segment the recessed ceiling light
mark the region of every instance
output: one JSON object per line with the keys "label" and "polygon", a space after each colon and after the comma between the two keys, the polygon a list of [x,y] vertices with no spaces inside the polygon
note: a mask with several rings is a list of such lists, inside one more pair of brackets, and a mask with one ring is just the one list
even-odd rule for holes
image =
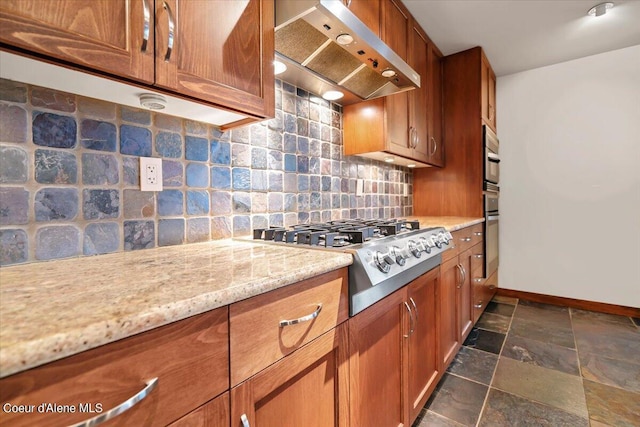
{"label": "recessed ceiling light", "polygon": [[287,66],[283,63],[279,61],[275,60],[274,59],[273,65],[274,63],[274,75],[277,75],[282,73],[287,70]]}
{"label": "recessed ceiling light", "polygon": [[607,3],[602,3],[595,6],[590,9],[587,13],[589,16],[593,16],[597,17],[600,16],[605,15],[608,10],[612,8],[613,8],[614,4],[613,2],[605,2]]}
{"label": "recessed ceiling light", "polygon": [[330,101],[336,100],[341,98],[345,95],[342,92],[333,90],[328,90],[330,91],[326,91],[322,96],[323,98]]}

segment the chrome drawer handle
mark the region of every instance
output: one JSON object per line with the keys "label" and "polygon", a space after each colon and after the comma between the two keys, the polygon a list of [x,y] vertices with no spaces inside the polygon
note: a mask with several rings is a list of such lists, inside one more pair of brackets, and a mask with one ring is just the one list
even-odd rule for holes
{"label": "chrome drawer handle", "polygon": [[410,301],[412,303],[415,313],[415,317],[417,321],[419,319],[417,306],[413,298],[411,296]]}
{"label": "chrome drawer handle", "polygon": [[122,403],[106,412],[97,416],[71,426],[69,427],[91,427],[99,425],[125,412],[148,396],[157,386],[158,382],[158,378],[156,377],[146,382],[146,386],[138,393]]}
{"label": "chrome drawer handle", "polygon": [[318,304],[316,310],[310,314],[299,318],[298,319],[288,320],[281,320],[279,324],[280,327],[283,327],[309,321],[315,319],[319,314],[322,308],[322,304]]}
{"label": "chrome drawer handle", "polygon": [[172,51],[174,46],[175,26],[175,19],[172,11],[169,5],[165,2],[163,2],[163,8],[167,11],[168,17],[168,28],[169,30],[167,44],[167,50],[164,59],[165,62],[169,62],[171,57]]}
{"label": "chrome drawer handle", "polygon": [[482,301],[478,302],[480,303],[474,305],[474,307],[480,309],[478,308],[482,308]]}
{"label": "chrome drawer handle", "polygon": [[245,427],[250,427],[250,424],[248,419],[246,415],[247,414],[242,414],[240,418],[242,423],[242,426]]}
{"label": "chrome drawer handle", "polygon": [[146,52],[149,39],[150,27],[150,9],[149,5],[148,0],[143,0],[143,38],[141,48],[141,52]]}
{"label": "chrome drawer handle", "polygon": [[480,283],[485,279],[481,278],[475,278],[474,281],[476,283]]}
{"label": "chrome drawer handle", "polygon": [[484,234],[481,232],[474,232],[474,235],[477,236],[481,236]]}
{"label": "chrome drawer handle", "polygon": [[467,238],[462,238],[459,240],[466,242],[470,242],[472,239],[469,237],[465,237]]}
{"label": "chrome drawer handle", "polygon": [[496,286],[494,285],[489,285],[489,289],[492,290],[496,288]]}
{"label": "chrome drawer handle", "polygon": [[483,258],[483,254],[475,254],[474,257],[479,259]]}

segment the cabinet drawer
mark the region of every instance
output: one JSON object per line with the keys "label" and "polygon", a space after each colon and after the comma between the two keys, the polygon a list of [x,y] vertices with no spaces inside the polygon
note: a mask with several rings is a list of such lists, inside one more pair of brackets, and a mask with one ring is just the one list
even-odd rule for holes
{"label": "cabinet drawer", "polygon": [[458,256],[459,252],[459,246],[454,234],[454,237],[450,242],[448,246],[445,247],[448,249],[441,253],[442,258],[442,262],[444,262],[448,260]]}
{"label": "cabinet drawer", "polygon": [[471,258],[471,271],[475,273],[476,270],[480,270],[479,274],[482,278],[483,273],[484,261],[485,261],[484,256],[484,248],[482,244],[477,244],[471,248],[472,253]]}
{"label": "cabinet drawer", "polygon": [[[5,378],[0,381],[0,401],[18,405],[35,405],[34,414],[0,413],[0,424],[16,426],[59,426],[81,422],[106,412],[141,392],[152,379],[157,378],[156,386],[140,402],[112,420],[109,425],[167,425],[228,389],[228,309],[224,307],[100,347]],[[67,406],[75,411],[62,413],[38,412],[37,406],[43,402]]]}
{"label": "cabinet drawer", "polygon": [[[347,269],[343,268],[317,277],[230,305],[231,384],[234,386],[341,323],[348,319],[348,290]],[[281,321],[301,319],[307,318],[295,324],[281,326]],[[310,318],[313,313],[318,315],[314,318]]]}
{"label": "cabinet drawer", "polygon": [[476,224],[476,225],[458,230],[452,233],[455,242],[458,247],[458,253],[461,253],[481,242],[483,238],[483,233],[482,224]]}

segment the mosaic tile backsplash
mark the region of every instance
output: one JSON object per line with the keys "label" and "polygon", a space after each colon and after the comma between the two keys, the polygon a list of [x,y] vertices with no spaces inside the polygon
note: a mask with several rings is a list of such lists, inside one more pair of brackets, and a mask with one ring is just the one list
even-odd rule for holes
{"label": "mosaic tile backsplash", "polygon": [[[387,218],[412,214],[412,196],[403,196],[404,185],[413,183],[411,170],[355,156],[344,156],[342,148],[342,111],[340,107],[280,81],[276,82],[276,115],[274,119],[225,132],[210,125],[0,79],[0,265],[150,248],[249,235],[253,228],[349,218]],[[139,156],[163,158],[163,192],[142,192],[139,185]],[[364,179],[364,195],[355,196],[356,179]]]}

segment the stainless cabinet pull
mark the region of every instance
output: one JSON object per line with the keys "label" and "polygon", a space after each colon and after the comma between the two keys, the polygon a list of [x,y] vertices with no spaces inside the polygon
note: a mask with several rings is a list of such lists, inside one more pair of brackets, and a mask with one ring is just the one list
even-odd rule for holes
{"label": "stainless cabinet pull", "polygon": [[150,29],[150,23],[151,15],[148,0],[142,0],[143,8],[143,38],[141,48],[141,52],[146,52],[149,39]]}
{"label": "stainless cabinet pull", "polygon": [[245,427],[250,427],[250,424],[248,419],[246,415],[247,414],[242,414],[240,418],[242,423],[242,426]]}
{"label": "stainless cabinet pull", "polygon": [[483,254],[475,254],[474,257],[478,259],[479,259],[483,258]]}
{"label": "stainless cabinet pull", "polygon": [[462,238],[459,240],[466,242],[468,242],[472,240],[471,237],[465,237],[467,238]]}
{"label": "stainless cabinet pull", "polygon": [[416,322],[419,319],[417,306],[413,298],[411,296],[410,301],[414,307]]}
{"label": "stainless cabinet pull", "polygon": [[430,156],[434,156],[436,154],[437,148],[437,143],[434,137],[431,137],[430,140],[431,141],[433,142],[433,150],[434,151],[430,152]]}
{"label": "stainless cabinet pull", "polygon": [[492,290],[496,288],[496,286],[494,285],[489,285],[489,289]]}
{"label": "stainless cabinet pull", "polygon": [[484,234],[481,232],[474,232],[474,235],[478,236],[482,236]]}
{"label": "stainless cabinet pull", "polygon": [[279,324],[280,327],[283,327],[309,321],[315,319],[319,314],[322,308],[322,304],[318,304],[316,310],[310,314],[308,315],[303,316],[297,319],[289,320],[281,320]]}
{"label": "stainless cabinet pull", "polygon": [[156,377],[146,382],[146,386],[136,394],[127,400],[115,407],[104,413],[80,423],[75,424],[69,427],[91,427],[99,425],[125,412],[148,396],[156,387],[158,383],[158,378]]}
{"label": "stainless cabinet pull", "polygon": [[353,0],[348,0],[346,5],[348,9],[349,8],[350,8],[352,1]]}
{"label": "stainless cabinet pull", "polygon": [[409,334],[404,335],[404,338],[408,338],[413,334],[414,330],[414,321],[412,311],[408,303],[405,300],[404,304],[409,313],[410,319],[410,329]]}
{"label": "stainless cabinet pull", "polygon": [[474,278],[474,282],[476,283],[480,283],[485,279],[481,278]]}
{"label": "stainless cabinet pull", "polygon": [[478,308],[482,308],[482,301],[478,302],[480,303],[474,305],[474,307],[480,309]]}
{"label": "stainless cabinet pull", "polygon": [[167,44],[167,50],[164,59],[165,62],[169,62],[172,52],[174,46],[175,28],[175,21],[174,16],[169,5],[165,2],[163,2],[163,8],[167,11],[168,17],[168,26],[169,30]]}
{"label": "stainless cabinet pull", "polygon": [[456,265],[456,266],[460,274],[460,279],[457,285],[455,286],[459,289],[461,288],[463,283],[464,283],[464,274],[463,267],[459,264]]}

